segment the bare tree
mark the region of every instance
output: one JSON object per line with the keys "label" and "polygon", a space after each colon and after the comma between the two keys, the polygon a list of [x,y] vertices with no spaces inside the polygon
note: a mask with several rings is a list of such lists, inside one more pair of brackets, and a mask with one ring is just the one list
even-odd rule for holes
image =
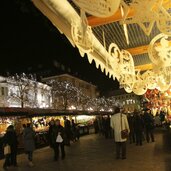
{"label": "bare tree", "polygon": [[45,84],[40,84],[42,85],[37,84],[39,85],[39,89],[42,101],[40,102],[42,102],[42,106],[46,108],[48,107],[49,109],[52,105],[52,99],[51,95],[52,97],[51,91],[51,87]]}
{"label": "bare tree", "polygon": [[78,89],[74,86],[73,85],[71,82],[67,81],[60,81],[56,80],[52,80],[47,84],[51,84],[50,85],[52,89],[52,95],[53,107],[56,108],[61,109],[61,108],[65,110],[70,106],[68,105],[71,105],[73,101],[77,101],[78,99]]}
{"label": "bare tree", "polygon": [[97,107],[98,109],[97,104],[97,98],[89,98],[86,105],[88,110],[91,110],[89,109],[96,111],[97,111]]}
{"label": "bare tree", "polygon": [[107,97],[106,102],[107,102],[108,110],[110,110],[114,111],[117,105],[118,107],[119,105],[119,103],[114,96],[112,96],[108,98]]}
{"label": "bare tree", "polygon": [[88,110],[89,104],[88,106],[88,102],[89,102],[91,98],[88,96],[82,93],[79,100],[80,108],[83,110]]}
{"label": "bare tree", "polygon": [[94,111],[101,111],[106,109],[106,99],[104,97],[100,97],[98,98],[94,98],[90,99],[89,104]]}
{"label": "bare tree", "polygon": [[114,110],[117,105],[118,107],[118,101],[116,101],[114,97],[107,98],[105,97],[101,97],[97,98],[89,98],[86,103],[86,105],[87,109],[91,109],[95,111],[109,111],[113,110],[112,111]]}
{"label": "bare tree", "polygon": [[17,74],[13,76],[8,77],[7,79],[8,89],[9,87],[8,99],[15,102],[20,104],[21,108],[35,104],[36,104],[36,96],[35,98],[37,91],[37,82],[35,78],[31,75],[27,76],[27,75],[23,73],[24,74],[19,75]]}

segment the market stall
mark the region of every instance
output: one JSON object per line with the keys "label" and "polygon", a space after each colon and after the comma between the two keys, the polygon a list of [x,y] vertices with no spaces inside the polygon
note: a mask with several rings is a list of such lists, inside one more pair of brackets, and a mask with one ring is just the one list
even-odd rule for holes
{"label": "market stall", "polygon": [[44,109],[18,108],[0,108],[0,158],[4,157],[3,156],[2,140],[5,133],[7,127],[12,124],[15,128],[18,138],[18,143],[19,141],[18,147],[20,152],[24,151],[23,150],[23,139],[22,135],[23,129],[23,124],[32,123],[33,129],[35,130],[36,134],[35,142],[36,144],[36,148],[38,148],[49,145],[48,144],[48,135],[49,123],[52,119],[54,120],[59,119],[61,123],[62,126],[64,126],[64,116],[66,116],[71,123],[72,119],[76,125],[77,129],[79,130],[79,134],[80,136],[95,132],[94,130],[94,126],[93,124],[96,117],[100,113],[93,113],[82,111],[60,111],[48,109]]}
{"label": "market stall", "polygon": [[14,125],[17,135],[18,139],[18,146],[20,152],[23,148],[23,141],[22,136],[23,124],[30,122],[30,118],[26,118],[25,116],[1,116],[0,119],[0,158],[3,158],[3,137],[5,133],[8,126],[10,125]]}

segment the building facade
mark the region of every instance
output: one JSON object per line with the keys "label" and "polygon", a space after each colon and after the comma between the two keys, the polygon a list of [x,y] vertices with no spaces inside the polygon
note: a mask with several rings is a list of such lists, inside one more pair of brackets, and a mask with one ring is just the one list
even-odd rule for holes
{"label": "building facade", "polygon": [[137,110],[141,109],[141,100],[142,96],[139,96],[133,93],[127,93],[122,89],[118,90],[112,91],[108,93],[108,96],[113,97],[114,97],[114,98],[118,105],[122,106],[125,110],[129,113],[133,112],[135,109],[139,109]]}
{"label": "building facade", "polygon": [[18,82],[13,80],[10,80],[4,77],[0,77],[0,107],[20,107],[43,108],[50,108],[51,106],[52,101],[51,98],[51,87],[47,85],[36,81],[34,82],[31,80],[23,80]]}
{"label": "building facade", "polygon": [[98,90],[97,92],[97,87],[94,85],[78,78],[70,75],[68,74],[63,74],[61,75],[55,76],[44,78],[43,77],[42,82],[46,82],[50,80],[54,80],[54,79],[58,81],[67,81],[72,83],[73,85],[74,86],[82,90],[83,93],[89,97],[94,98],[96,98],[99,94]]}
{"label": "building facade", "polygon": [[[80,110],[86,110],[86,102],[88,99],[89,98],[96,98],[99,94],[96,86],[78,78],[70,75],[68,74],[63,74],[61,75],[44,78],[43,77],[42,82],[48,83],[52,81],[60,84],[50,85],[52,86],[52,104],[53,108],[61,110],[71,110],[75,109]],[[65,84],[59,85],[61,84],[59,83],[63,83],[66,82],[66,86]]]}

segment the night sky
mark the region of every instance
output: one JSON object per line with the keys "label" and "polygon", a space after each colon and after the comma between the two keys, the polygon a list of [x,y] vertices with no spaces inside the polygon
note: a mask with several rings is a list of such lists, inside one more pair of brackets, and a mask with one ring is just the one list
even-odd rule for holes
{"label": "night sky", "polygon": [[70,74],[97,85],[100,90],[111,90],[118,89],[118,82],[108,78],[105,74],[100,71],[100,69],[96,69],[94,62],[91,66],[88,62],[87,57],[81,58],[77,48],[73,48],[69,41],[67,40],[65,36],[59,33],[59,32],[43,14],[38,10],[33,5],[29,0],[1,0],[0,11],[0,38],[1,42],[0,49],[0,55],[1,59],[0,66],[0,74],[5,76],[23,72],[27,73],[36,74],[38,79],[42,77],[57,75],[64,73]]}

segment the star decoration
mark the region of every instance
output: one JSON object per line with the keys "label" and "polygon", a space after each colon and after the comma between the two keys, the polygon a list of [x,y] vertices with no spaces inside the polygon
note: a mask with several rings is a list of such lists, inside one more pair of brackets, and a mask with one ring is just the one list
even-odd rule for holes
{"label": "star decoration", "polygon": [[166,2],[168,3],[163,3],[163,5],[159,7],[159,19],[157,21],[157,26],[161,32],[167,34],[167,35],[171,35],[171,1]]}
{"label": "star decoration", "polygon": [[[122,25],[123,23],[130,24],[136,23],[139,25],[146,35],[150,35],[151,32],[156,21],[158,23],[160,22],[161,23],[165,23],[165,25],[163,24],[160,27],[160,24],[158,24],[158,28],[162,28],[160,31],[164,30],[165,27],[167,27],[167,22],[168,24],[170,20],[171,22],[171,17],[168,12],[166,8],[166,7],[163,6],[163,0],[135,0],[129,5],[128,5],[124,2],[121,3],[124,9],[124,15],[122,20],[121,23]],[[129,11],[132,9],[136,10],[135,11],[134,16],[133,16],[130,18],[128,18]],[[168,7],[169,5],[170,4],[166,5]]]}

